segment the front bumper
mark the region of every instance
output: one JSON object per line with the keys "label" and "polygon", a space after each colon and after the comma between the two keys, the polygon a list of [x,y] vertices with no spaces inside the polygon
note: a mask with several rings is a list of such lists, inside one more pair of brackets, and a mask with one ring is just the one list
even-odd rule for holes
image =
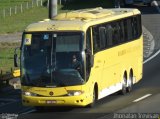
{"label": "front bumper", "polygon": [[72,96],[56,97],[42,97],[30,96],[26,96],[22,95],[22,104],[25,106],[85,106],[89,104],[90,102],[91,104],[91,98],[90,98],[87,96],[83,94],[84,95],[76,96]]}

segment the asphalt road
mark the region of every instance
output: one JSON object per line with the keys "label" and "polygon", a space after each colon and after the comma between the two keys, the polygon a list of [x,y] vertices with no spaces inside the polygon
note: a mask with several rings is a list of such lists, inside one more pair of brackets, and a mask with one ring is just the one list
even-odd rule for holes
{"label": "asphalt road", "polygon": [[[95,107],[93,108],[81,108],[65,107],[53,108],[49,108],[41,112],[36,111],[34,108],[30,107],[23,107],[21,104],[20,91],[13,91],[3,96],[4,101],[0,101],[0,114],[1,112],[0,119],[3,115],[3,117],[7,117],[8,114],[13,114],[14,117],[18,116],[18,118],[23,119],[45,119],[49,118],[62,119],[111,119],[115,117],[117,113],[160,113],[160,54],[158,54],[158,55],[149,61],[145,62],[144,65],[144,71],[143,78],[139,83],[134,86],[134,90],[129,94],[125,95],[114,94],[102,99],[102,100],[98,101]],[[159,45],[160,39],[159,41],[160,27],[160,21],[159,23],[160,16],[155,8],[151,7],[145,7],[135,6],[137,7],[141,10],[143,14],[142,17],[142,22],[145,28],[150,32],[154,39],[155,44],[154,49],[154,53],[158,51],[160,47]],[[12,94],[16,94],[17,95],[12,95]]]}

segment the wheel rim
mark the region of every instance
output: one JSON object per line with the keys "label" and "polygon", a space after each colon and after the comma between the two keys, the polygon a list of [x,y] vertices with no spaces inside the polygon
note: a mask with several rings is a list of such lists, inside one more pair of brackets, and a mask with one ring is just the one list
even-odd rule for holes
{"label": "wheel rim", "polygon": [[128,92],[131,92],[133,83],[133,77],[130,73],[130,76],[128,82],[128,89],[127,87]]}
{"label": "wheel rim", "polygon": [[124,75],[123,79],[122,90],[122,94],[125,94],[126,93],[127,85],[127,81]]}

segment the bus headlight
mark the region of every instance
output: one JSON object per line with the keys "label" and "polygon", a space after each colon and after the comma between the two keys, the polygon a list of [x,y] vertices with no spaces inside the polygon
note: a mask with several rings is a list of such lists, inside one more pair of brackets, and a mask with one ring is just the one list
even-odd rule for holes
{"label": "bus headlight", "polygon": [[37,96],[37,94],[30,92],[26,91],[22,91],[22,94],[26,96]]}
{"label": "bus headlight", "polygon": [[78,90],[68,90],[67,93],[68,91],[68,96],[78,96],[84,93],[84,91]]}

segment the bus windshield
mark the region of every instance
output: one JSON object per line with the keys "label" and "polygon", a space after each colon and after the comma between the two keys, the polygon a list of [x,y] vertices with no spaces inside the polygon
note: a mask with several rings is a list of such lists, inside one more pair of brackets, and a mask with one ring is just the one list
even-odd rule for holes
{"label": "bus windshield", "polygon": [[22,85],[30,86],[45,87],[54,87],[69,86],[80,85],[84,83],[84,62],[82,56],[83,33],[81,32],[61,32],[53,33],[35,32],[33,33],[24,33],[23,37],[23,41],[21,59],[21,73]]}

